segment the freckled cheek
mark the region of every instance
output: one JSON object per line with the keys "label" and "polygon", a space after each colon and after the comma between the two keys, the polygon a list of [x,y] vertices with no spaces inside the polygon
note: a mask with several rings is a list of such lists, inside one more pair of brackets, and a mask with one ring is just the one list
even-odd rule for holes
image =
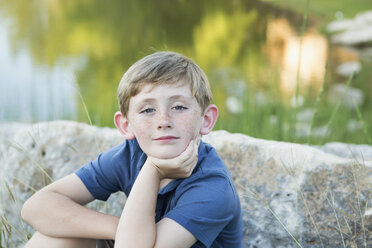
{"label": "freckled cheek", "polygon": [[135,130],[135,133],[138,135],[144,136],[145,135],[150,135],[150,134],[152,131],[151,126],[152,128],[152,124],[151,122],[147,120],[141,119],[142,120],[137,120],[134,122],[132,122],[132,128],[136,129]]}
{"label": "freckled cheek", "polygon": [[200,128],[199,119],[194,116],[190,117],[191,116],[183,116],[178,118],[177,119],[177,126],[179,130],[183,130],[188,136],[193,137],[198,133]]}

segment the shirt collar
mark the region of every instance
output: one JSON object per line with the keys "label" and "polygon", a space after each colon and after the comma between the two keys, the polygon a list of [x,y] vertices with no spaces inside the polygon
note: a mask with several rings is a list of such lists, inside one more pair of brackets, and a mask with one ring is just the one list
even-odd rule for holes
{"label": "shirt collar", "polygon": [[[205,143],[201,140],[198,149],[198,161],[192,173],[193,174],[197,171],[200,165],[206,156],[207,154],[207,148]],[[166,186],[159,190],[158,194],[162,195],[167,193],[175,189],[184,179],[176,179],[167,184]],[[137,175],[142,168],[147,158],[147,156],[142,150],[139,146],[138,142],[135,138],[133,141],[135,145],[137,145],[139,149],[142,153],[138,162],[137,167],[138,168]]]}
{"label": "shirt collar", "polygon": [[[197,171],[201,163],[204,159],[207,153],[206,149],[206,145],[201,139],[198,149],[198,160],[197,164],[194,169],[192,173],[192,175]],[[174,190],[184,179],[176,179],[167,184],[167,185],[159,190],[158,194],[163,195],[169,193],[169,192]]]}

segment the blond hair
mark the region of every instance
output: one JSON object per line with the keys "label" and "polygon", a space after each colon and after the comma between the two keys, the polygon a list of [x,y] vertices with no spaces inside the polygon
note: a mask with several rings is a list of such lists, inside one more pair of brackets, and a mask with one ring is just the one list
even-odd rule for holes
{"label": "blond hair", "polygon": [[203,113],[212,100],[212,95],[207,77],[200,67],[190,59],[185,56],[174,52],[163,51],[161,52],[156,52],[145,57],[133,64],[126,72],[121,79],[118,89],[117,94],[120,110],[124,116],[127,116],[129,107],[129,102],[131,97],[136,96],[145,85],[151,84],[155,86],[162,84],[175,84],[180,82],[190,84],[192,94],[196,99]]}

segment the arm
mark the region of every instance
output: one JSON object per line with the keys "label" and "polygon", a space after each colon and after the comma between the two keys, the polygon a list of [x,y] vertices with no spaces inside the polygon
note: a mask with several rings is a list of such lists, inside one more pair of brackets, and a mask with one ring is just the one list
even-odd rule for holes
{"label": "arm", "polygon": [[87,208],[82,206],[94,200],[94,198],[90,193],[77,175],[71,174],[45,187],[36,193],[24,203],[21,214],[23,219],[41,233],[48,236],[55,237],[75,237],[84,238],[107,239],[114,239],[119,219],[118,217],[104,214]]}
{"label": "arm", "polygon": [[192,140],[184,152],[174,159],[162,160],[149,157],[142,168],[134,184],[126,203],[121,216],[116,236],[115,247],[189,247],[197,241],[195,237],[188,231],[173,220],[166,218],[155,224],[155,210],[160,181],[165,178],[184,178],[190,176],[197,162],[198,140]]}

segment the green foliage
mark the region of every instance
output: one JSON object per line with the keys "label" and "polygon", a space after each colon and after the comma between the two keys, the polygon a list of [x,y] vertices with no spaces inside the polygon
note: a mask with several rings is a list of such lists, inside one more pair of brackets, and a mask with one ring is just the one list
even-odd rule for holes
{"label": "green foliage", "polygon": [[[327,21],[334,20],[336,12],[342,12],[345,18],[353,18],[357,13],[372,9],[372,1],[368,0],[352,0],[334,1],[314,0],[310,0],[310,6],[309,13],[315,17],[323,17]],[[275,0],[263,0],[263,2],[269,2],[275,5],[285,8],[289,8],[299,12],[300,14],[305,12],[304,8],[306,0],[287,0],[283,1]]]}
{"label": "green foliage", "polygon": [[[372,92],[371,72],[363,68],[358,76],[349,80],[333,76],[332,64],[327,68],[321,87],[302,86],[298,74],[295,94],[282,92],[278,65],[273,65],[268,61],[262,48],[267,35],[262,27],[267,25],[273,15],[281,16],[281,13],[259,12],[262,6],[257,1],[214,1],[213,4],[198,0],[182,1],[167,0],[163,1],[113,1],[109,3],[101,1],[46,1],[41,11],[39,0],[24,1],[15,0],[0,2],[1,14],[12,19],[14,27],[12,36],[14,54],[22,47],[26,47],[32,55],[33,60],[42,65],[53,66],[58,62],[69,63],[68,57],[82,59],[81,65],[76,72],[80,102],[80,111],[79,120],[95,125],[106,126],[113,126],[112,119],[113,113],[118,110],[115,91],[122,74],[133,62],[155,50],[175,50],[193,58],[205,69],[211,83],[214,95],[214,102],[220,107],[220,117],[215,128],[241,133],[259,138],[313,144],[322,144],[333,141],[371,144],[372,124],[372,97],[367,96],[362,106],[347,107],[339,102],[333,103],[326,97],[332,84],[337,81],[356,88],[363,89],[365,93]],[[345,17],[353,17],[356,13],[372,8],[372,0],[325,1],[321,0],[287,0],[285,1],[263,1],[285,8],[292,8],[310,18],[322,17],[327,21],[333,20],[336,11],[342,11]],[[31,236],[25,231],[12,227],[5,216],[1,216],[0,227],[0,246],[12,247],[11,240],[12,235],[18,235],[26,239]],[[356,162],[353,171],[360,220],[356,220],[365,232],[362,213],[366,208],[359,198],[357,170],[361,165]],[[300,248],[296,235],[291,234],[276,214],[253,187],[252,193],[274,216],[293,239]],[[225,103],[231,95],[243,107],[235,113],[227,108]],[[305,200],[304,194],[300,191],[300,195],[321,242],[319,231]],[[341,215],[335,205],[331,190],[327,199],[336,218]],[[11,186],[6,183],[1,185],[15,204],[17,197],[13,193]],[[311,118],[304,123],[298,119],[301,113],[309,110],[314,112]],[[351,130],[348,124],[352,120],[362,122],[362,127]],[[52,181],[41,165],[35,162],[44,175],[47,182]],[[307,21],[304,21],[302,27],[295,31],[303,37]],[[295,177],[288,165],[283,165],[290,176]],[[298,104],[299,96],[304,96],[304,104]],[[371,62],[364,62],[364,68],[371,68]],[[352,218],[346,213],[340,213],[343,218]],[[291,104],[291,99],[295,95],[295,105]],[[344,238],[340,226],[338,226],[343,242]],[[309,2],[309,9],[305,8]]]}
{"label": "green foliage", "polygon": [[[40,1],[31,0],[27,2],[17,0],[0,3],[1,14],[12,20],[14,28],[12,35],[13,53],[23,47],[30,51],[34,62],[41,65],[52,67],[57,64],[79,63],[75,73],[80,102],[77,121],[87,122],[96,125],[114,127],[112,119],[118,108],[116,96],[116,89],[122,75],[131,64],[142,57],[156,50],[174,50],[193,58],[206,72],[210,80],[214,96],[214,102],[220,109],[220,116],[215,128],[241,133],[260,138],[298,142],[323,143],[317,136],[319,129],[329,121],[329,116],[338,107],[326,100],[328,92],[334,82],[345,82],[345,79],[334,76],[335,62],[330,60],[322,92],[315,82],[310,82],[311,88],[305,85],[299,75],[299,71],[310,66],[299,63],[297,73],[295,93],[283,92],[281,74],[283,70],[278,60],[268,58],[268,27],[277,19],[287,18],[294,34],[306,38],[307,13],[311,19],[322,15],[322,11],[327,12],[331,19],[337,9],[352,15],[371,7],[372,1],[362,0],[335,2],[336,1],[304,0],[270,1],[270,4],[254,1],[226,1],[202,2],[194,0],[190,1],[174,1],[168,0],[157,3],[148,0],[132,1],[111,1],[109,5],[98,0],[88,1],[67,1],[63,4],[57,1],[45,1],[40,7]],[[351,86],[362,90],[366,94],[364,104],[351,110],[342,105],[333,118],[329,135],[325,140],[355,143],[371,143],[365,136],[372,133],[371,126],[372,115],[368,108],[372,104],[370,95],[372,90],[369,80],[372,76],[372,72],[364,69],[354,80]],[[307,138],[297,134],[297,129],[305,129],[298,121],[297,115],[309,108],[316,112],[306,128]],[[243,105],[241,113],[230,113],[225,103],[232,95]],[[347,124],[350,120],[358,120],[364,122],[364,127],[349,131]],[[287,7],[296,7],[301,14],[279,10],[272,4]],[[298,99],[304,96],[304,104],[300,106]],[[363,69],[372,66],[367,62],[363,62]],[[256,99],[262,96],[266,99],[264,103]],[[294,96],[296,100],[293,108],[290,102]],[[280,51],[281,47],[276,57],[281,59]],[[309,9],[305,8],[309,2]]]}

